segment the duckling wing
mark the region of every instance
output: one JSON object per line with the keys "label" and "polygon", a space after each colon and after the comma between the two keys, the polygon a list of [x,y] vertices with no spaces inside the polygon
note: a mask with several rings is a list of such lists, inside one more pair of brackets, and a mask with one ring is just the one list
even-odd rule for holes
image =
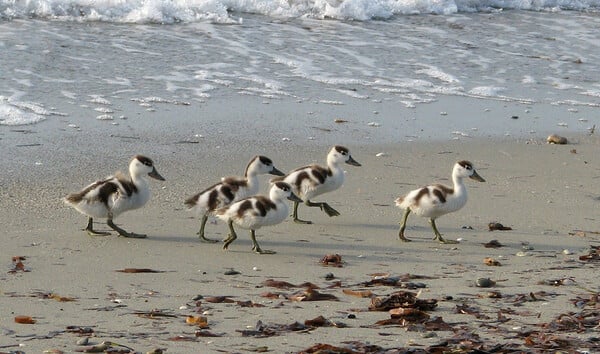
{"label": "duckling wing", "polygon": [[109,182],[115,177],[109,177],[109,178],[102,180],[97,181],[90,184],[80,191],[75,193],[71,193],[64,198],[67,203],[74,204],[78,204],[83,201],[85,201],[89,203],[95,201],[99,201],[106,195],[109,190],[115,189],[115,186]]}
{"label": "duckling wing", "polygon": [[243,228],[250,229],[257,229],[263,226],[275,224],[280,222],[288,215],[286,210],[282,218],[276,213],[277,209],[277,205],[266,196],[255,196],[249,198],[243,199],[234,203],[227,207],[216,210],[216,215],[223,220],[231,220]]}
{"label": "duckling wing", "polygon": [[331,174],[329,169],[318,165],[311,165],[299,168],[287,175],[284,181],[292,186],[294,193],[304,200],[309,199],[317,194],[320,188],[324,186],[328,178]]}

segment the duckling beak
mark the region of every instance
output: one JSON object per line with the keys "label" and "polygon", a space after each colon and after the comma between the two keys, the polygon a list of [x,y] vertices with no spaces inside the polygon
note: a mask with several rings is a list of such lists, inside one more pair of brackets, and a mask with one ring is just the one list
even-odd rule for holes
{"label": "duckling beak", "polygon": [[300,198],[293,193],[291,193],[291,195],[286,199],[288,199],[295,202],[303,202]]}
{"label": "duckling beak", "polygon": [[480,182],[485,182],[485,179],[480,176],[476,171],[473,171],[473,173],[470,177],[470,178]]}
{"label": "duckling beak", "polygon": [[349,156],[348,162],[347,160],[346,163],[354,166],[361,166],[361,164],[357,162],[357,161],[352,158],[352,156]]}
{"label": "duckling beak", "polygon": [[148,175],[153,178],[161,181],[165,181],[165,179],[159,174],[155,168],[153,168],[153,169]]}
{"label": "duckling beak", "polygon": [[285,176],[285,174],[281,171],[277,169],[277,168],[273,166],[273,168],[271,172],[268,174],[279,176]]}

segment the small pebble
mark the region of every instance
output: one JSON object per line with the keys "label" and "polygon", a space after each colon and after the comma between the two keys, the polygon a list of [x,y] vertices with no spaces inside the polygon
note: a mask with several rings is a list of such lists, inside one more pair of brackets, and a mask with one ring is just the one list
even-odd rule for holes
{"label": "small pebble", "polygon": [[225,271],[224,275],[236,275],[241,274],[240,272],[233,269],[231,269],[226,271]]}
{"label": "small pebble", "polygon": [[376,122],[370,122],[369,121],[368,126],[377,127],[381,126],[381,124]]}
{"label": "small pebble", "polygon": [[349,319],[356,319],[356,315],[354,314],[348,314],[347,317]]}
{"label": "small pebble", "polygon": [[283,140],[281,141],[291,141],[291,139],[287,137],[285,137],[281,139]]}
{"label": "small pebble", "polygon": [[514,115],[510,117],[512,118],[510,119],[516,119],[514,120],[519,119],[519,116],[515,115]]}
{"label": "small pebble", "polygon": [[532,253],[521,251],[520,251],[516,253],[516,256],[521,257],[530,256],[531,254]]}
{"label": "small pebble", "polygon": [[203,296],[201,295],[197,295],[191,300],[196,301],[203,299]]}
{"label": "small pebble", "polygon": [[568,143],[568,142],[567,138],[554,134],[553,134],[547,137],[547,143],[550,144],[556,144],[563,145]]}
{"label": "small pebble", "polygon": [[379,152],[381,153],[378,153],[374,156],[379,157],[384,157],[389,155],[383,152]]}
{"label": "small pebble", "polygon": [[568,249],[565,249],[561,252],[566,255],[570,255],[574,253],[572,251]]}
{"label": "small pebble", "polygon": [[328,273],[325,275],[325,279],[327,280],[331,280],[335,278],[335,275],[332,273]]}
{"label": "small pebble", "polygon": [[495,285],[495,282],[492,280],[488,278],[479,278],[478,280],[477,278],[476,285],[478,287],[485,287],[483,288],[491,287]]}
{"label": "small pebble", "polygon": [[188,306],[184,305],[183,305],[179,307],[180,310],[184,310],[188,309]]}
{"label": "small pebble", "polygon": [[78,345],[88,345],[89,341],[89,337],[85,337],[80,339],[75,343]]}
{"label": "small pebble", "polygon": [[260,268],[255,266],[255,267],[252,268],[254,272],[255,271],[260,271],[261,269]]}

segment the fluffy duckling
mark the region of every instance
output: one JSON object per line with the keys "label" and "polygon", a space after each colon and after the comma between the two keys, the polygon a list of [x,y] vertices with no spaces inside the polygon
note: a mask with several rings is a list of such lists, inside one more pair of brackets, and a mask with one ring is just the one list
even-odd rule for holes
{"label": "fluffy duckling", "polygon": [[228,246],[238,237],[233,227],[234,223],[242,228],[250,230],[250,234],[253,245],[253,251],[260,254],[272,254],[276,252],[268,250],[262,250],[256,240],[255,231],[261,227],[279,224],[287,217],[289,210],[286,200],[299,201],[301,200],[293,193],[290,185],[284,182],[275,182],[270,190],[269,197],[259,195],[240,200],[228,206],[218,209],[215,213],[217,217],[227,222],[230,230],[227,239],[225,239],[223,249],[228,249]]}
{"label": "fluffy duckling", "polygon": [[400,225],[399,238],[403,241],[411,241],[404,236],[404,232],[407,219],[411,211],[420,216],[428,218],[435,235],[435,239],[443,243],[456,243],[456,241],[445,240],[439,232],[436,226],[435,220],[439,217],[446,214],[457,211],[463,207],[467,201],[467,191],[463,181],[464,178],[468,177],[480,182],[486,182],[476,171],[472,163],[468,161],[459,161],[454,165],[452,175],[453,187],[437,184],[429,185],[412,191],[402,197],[397,198],[395,201],[397,206],[405,210]]}
{"label": "fluffy duckling", "polygon": [[209,215],[217,209],[224,207],[238,200],[254,195],[258,192],[259,186],[258,175],[265,174],[270,174],[280,176],[285,175],[275,167],[271,159],[264,156],[255,156],[248,164],[245,171],[244,177],[224,177],[220,182],[189,198],[184,202],[188,209],[202,216],[200,228],[197,234],[202,242],[217,242],[216,240],[212,240],[205,237],[205,228]]}
{"label": "fluffy duckling", "polygon": [[123,212],[143,207],[151,196],[150,190],[146,176],[162,181],[166,180],[157,172],[151,159],[141,155],[135,155],[129,165],[129,177],[120,172],[105,179],[97,181],[89,185],[79,192],[69,194],[63,199],[65,203],[71,206],[84,215],[88,216],[88,226],[84,229],[89,235],[96,236],[109,235],[109,232],[98,232],[93,229],[93,218],[107,218],[107,225],[124,237],[145,238],[146,235],[127,232],[113,223],[113,219]]}
{"label": "fluffy duckling", "polygon": [[311,221],[302,220],[298,218],[298,208],[301,201],[309,207],[320,207],[325,213],[331,217],[340,215],[341,214],[325,202],[311,202],[312,198],[325,193],[333,191],[342,186],[345,176],[342,164],[345,163],[355,166],[361,166],[361,164],[354,160],[346,147],[337,145],[332,147],[327,156],[327,167],[320,166],[315,164],[298,168],[281,178],[276,178],[271,181],[283,181],[291,185],[293,191],[301,200],[294,202],[292,217],[295,223],[311,224]]}

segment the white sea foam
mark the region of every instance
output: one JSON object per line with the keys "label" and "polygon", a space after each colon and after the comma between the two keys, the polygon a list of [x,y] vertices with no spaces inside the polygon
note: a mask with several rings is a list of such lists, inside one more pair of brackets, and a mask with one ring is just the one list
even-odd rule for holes
{"label": "white sea foam", "polygon": [[448,15],[460,12],[494,12],[503,9],[517,9],[539,11],[579,10],[583,11],[597,10],[600,5],[600,0],[539,0],[533,1],[511,0],[484,0],[480,1],[466,0],[378,0],[291,0],[287,1],[277,0],[138,0],[126,1],[104,0],[36,0],[26,1],[0,0],[0,18],[26,18],[33,17],[74,21],[96,21],[126,23],[171,23],[205,21],[220,23],[241,23],[244,13],[259,14],[280,18],[310,17],[320,19],[367,20],[388,19],[397,15],[428,14]]}
{"label": "white sea foam", "polygon": [[9,97],[0,96],[0,125],[8,125],[12,126],[17,125],[27,125],[36,123],[46,119],[46,116],[50,115],[51,113],[40,106],[29,102],[12,101]]}

